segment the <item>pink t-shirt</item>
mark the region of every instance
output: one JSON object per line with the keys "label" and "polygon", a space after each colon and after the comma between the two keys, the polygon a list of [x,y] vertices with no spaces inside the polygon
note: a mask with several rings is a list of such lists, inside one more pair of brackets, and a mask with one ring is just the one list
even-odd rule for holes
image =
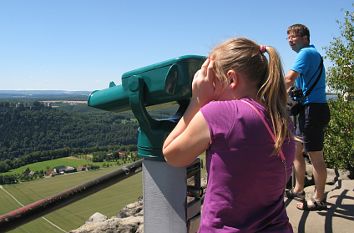
{"label": "pink t-shirt", "polygon": [[[261,119],[253,109],[245,103],[239,100],[230,101],[214,101],[204,106],[201,111],[208,124],[212,142],[207,151],[206,163],[208,174],[208,183],[202,211],[202,216],[199,233],[211,232],[215,233],[222,232],[226,233],[245,232],[293,232],[287,216],[283,197],[286,180],[291,174],[291,169],[295,151],[295,140],[286,140],[282,148],[284,154],[286,158],[286,175],[284,165],[279,156],[273,154],[274,142]],[[256,107],[269,123],[269,118],[264,107],[255,101],[249,98],[244,99]]]}

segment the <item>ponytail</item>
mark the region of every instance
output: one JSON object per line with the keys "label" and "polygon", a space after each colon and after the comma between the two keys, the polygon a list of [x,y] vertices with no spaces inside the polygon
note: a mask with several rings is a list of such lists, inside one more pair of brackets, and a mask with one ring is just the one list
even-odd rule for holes
{"label": "ponytail", "polygon": [[[281,149],[282,145],[286,138],[290,136],[290,133],[288,129],[288,123],[289,119],[286,108],[287,99],[287,95],[284,80],[284,75],[279,55],[273,47],[267,46],[265,49],[269,56],[267,77],[264,82],[260,87],[258,93],[258,97],[263,103],[269,113],[275,136],[275,152],[278,153]],[[260,46],[260,50],[263,48]]]}

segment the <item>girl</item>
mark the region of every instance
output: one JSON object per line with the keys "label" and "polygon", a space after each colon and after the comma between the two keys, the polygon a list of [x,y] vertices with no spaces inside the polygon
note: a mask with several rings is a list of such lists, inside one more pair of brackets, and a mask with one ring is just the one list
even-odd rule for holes
{"label": "girl", "polygon": [[[226,41],[213,49],[199,71],[195,74],[192,85],[192,96],[189,106],[180,121],[164,142],[163,153],[168,164],[175,166],[186,166],[193,162],[197,156],[207,150],[206,158],[208,177],[208,183],[202,211],[202,216],[199,232],[292,232],[283,199],[285,186],[291,173],[291,167],[294,157],[295,144],[289,127],[290,123],[286,108],[287,95],[284,82],[282,66],[278,55],[274,48],[267,46],[260,46],[247,38],[235,38]],[[264,54],[266,51],[269,56],[269,62]]]}

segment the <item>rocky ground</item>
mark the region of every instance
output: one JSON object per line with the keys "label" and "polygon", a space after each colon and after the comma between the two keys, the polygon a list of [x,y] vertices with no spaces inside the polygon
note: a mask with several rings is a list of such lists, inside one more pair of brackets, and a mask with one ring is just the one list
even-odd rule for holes
{"label": "rocky ground", "polygon": [[143,202],[141,198],[137,202],[130,204],[125,207],[118,213],[116,217],[113,217],[108,219],[107,216],[101,214],[97,212],[90,217],[83,226],[75,230],[70,231],[70,233],[143,233]]}

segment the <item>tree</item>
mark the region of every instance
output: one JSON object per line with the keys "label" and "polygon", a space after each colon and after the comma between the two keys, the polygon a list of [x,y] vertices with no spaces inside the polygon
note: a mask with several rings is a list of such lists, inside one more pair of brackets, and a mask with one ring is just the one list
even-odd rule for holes
{"label": "tree", "polygon": [[353,24],[354,16],[354,12],[345,11],[344,22],[342,23],[337,20],[337,22],[341,31],[341,36],[333,38],[333,40],[328,47],[325,48],[326,52],[326,56],[325,57],[331,60],[333,64],[333,66],[329,68],[327,74],[327,78],[328,86],[333,90],[341,97],[347,92],[351,98],[353,96],[354,86],[354,79],[353,75],[354,65],[354,28]]}
{"label": "tree", "polygon": [[0,161],[0,173],[7,172],[9,169],[10,171],[10,166],[4,161]]}
{"label": "tree", "polygon": [[353,24],[354,14],[353,12],[345,11],[344,22],[342,23],[338,21],[337,22],[341,31],[341,36],[333,38],[333,40],[328,47],[325,48],[326,52],[326,57],[332,62],[333,66],[328,69],[327,78],[329,88],[335,92],[339,97],[335,100],[329,101],[329,105],[331,110],[331,118],[325,139],[325,147],[326,161],[329,167],[340,168],[350,170],[352,177],[354,174],[354,147],[353,143],[354,139],[353,133],[354,121],[353,111],[354,113],[354,104],[352,99],[354,88],[354,77],[353,73],[354,67],[353,61],[354,57],[354,29]]}

